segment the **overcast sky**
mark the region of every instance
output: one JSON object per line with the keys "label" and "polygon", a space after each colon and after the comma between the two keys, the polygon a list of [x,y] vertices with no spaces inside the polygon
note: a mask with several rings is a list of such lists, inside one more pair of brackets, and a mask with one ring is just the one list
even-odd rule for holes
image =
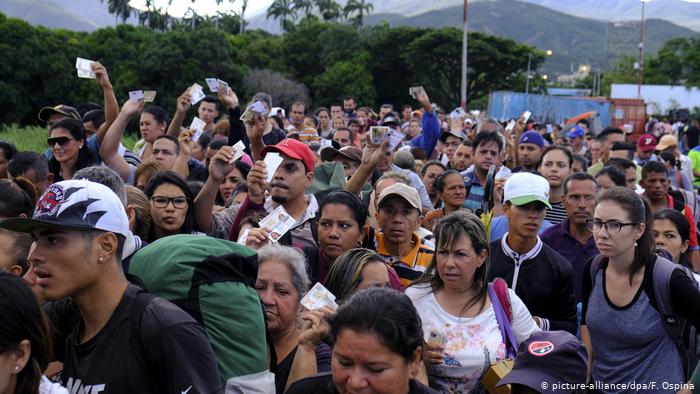
{"label": "overcast sky", "polygon": [[[233,10],[239,14],[243,1],[241,0],[236,0],[232,2],[228,0],[223,0],[221,5],[217,5],[215,0],[197,0],[193,2],[189,0],[172,0],[172,4],[168,9],[168,0],[154,0],[155,5],[165,10],[167,8],[170,15],[177,17],[183,16],[187,11],[189,7],[193,8],[199,15],[215,15],[217,11],[226,12]],[[249,0],[246,15],[248,17],[265,11],[272,2],[272,0]],[[145,0],[132,0],[130,4],[135,8],[146,9]]]}

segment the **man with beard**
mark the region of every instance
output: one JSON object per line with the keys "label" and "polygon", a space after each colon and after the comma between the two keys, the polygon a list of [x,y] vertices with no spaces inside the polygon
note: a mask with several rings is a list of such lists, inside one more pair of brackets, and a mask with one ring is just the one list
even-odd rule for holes
{"label": "man with beard", "polygon": [[[261,155],[263,159],[270,152],[279,152],[283,159],[269,185],[266,183],[267,172],[264,160],[257,161],[247,176],[248,196],[241,206],[232,227],[229,239],[234,241],[238,239],[241,221],[253,211],[264,211],[269,213],[281,205],[285,210],[296,222],[290,231],[291,235],[291,244],[296,247],[317,246],[312,230],[315,225],[315,215],[319,205],[313,194],[305,195],[305,190],[311,185],[315,163],[315,157],[307,145],[297,140],[288,138],[275,145],[267,146],[262,150]],[[250,230],[245,244],[256,249],[268,243],[269,228],[255,228]],[[265,198],[265,190],[269,191],[269,197]]]}
{"label": "man with beard", "polygon": [[513,172],[533,172],[537,170],[537,167],[541,157],[545,142],[542,136],[537,131],[528,131],[521,135],[517,148],[520,167],[513,170]]}
{"label": "man with beard", "polygon": [[458,147],[449,163],[449,167],[459,172],[463,172],[473,164],[473,150],[471,141],[465,139]]}
{"label": "man with beard", "polygon": [[587,227],[586,221],[593,218],[593,214],[598,186],[594,178],[586,173],[574,173],[566,179],[563,186],[564,194],[562,201],[566,210],[567,218],[562,222],[545,230],[541,235],[542,241],[553,249],[557,251],[571,263],[573,270],[574,286],[577,302],[581,302],[583,295],[582,285],[584,272],[583,268],[587,260],[599,253],[593,239],[592,233]]}

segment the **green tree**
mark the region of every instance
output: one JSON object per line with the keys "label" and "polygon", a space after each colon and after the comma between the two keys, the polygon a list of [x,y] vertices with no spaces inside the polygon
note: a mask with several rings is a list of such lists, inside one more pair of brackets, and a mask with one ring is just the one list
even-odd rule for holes
{"label": "green tree", "polygon": [[416,105],[415,101],[408,95],[409,87],[414,86],[415,81],[411,71],[401,56],[404,46],[426,33],[427,29],[404,27],[391,28],[386,24],[368,28],[366,46],[369,53],[368,67],[373,77],[374,87],[377,97],[377,104],[386,103],[392,103],[397,106],[407,104]]}
{"label": "green tree", "polygon": [[314,2],[311,0],[292,0],[294,10],[301,12],[305,16],[310,16],[314,6]]}
{"label": "green tree", "polygon": [[[524,74],[528,60],[528,53],[532,54],[531,69],[536,70],[544,60],[545,54],[530,47],[510,40],[478,33],[469,33],[467,102],[481,98],[493,90],[513,89],[524,90]],[[401,58],[411,71],[415,82],[424,85],[432,99],[444,104],[456,105],[460,102],[461,52],[462,32],[456,28],[432,29],[406,46]]]}
{"label": "green tree", "polygon": [[347,19],[351,20],[355,25],[361,28],[363,27],[364,18],[372,12],[374,8],[373,5],[365,0],[348,0],[348,1],[344,8],[344,14]]}
{"label": "green tree", "polygon": [[341,5],[334,0],[314,0],[317,7],[322,20],[326,22],[330,22],[337,21],[341,16],[343,12]]}
{"label": "green tree", "polygon": [[288,31],[292,30],[296,16],[296,10],[294,7],[294,0],[274,0],[272,4],[268,7],[266,15],[267,19],[271,18],[279,20],[281,26],[284,31]]}
{"label": "green tree", "polygon": [[340,102],[347,95],[355,96],[361,105],[374,104],[376,98],[373,86],[373,78],[366,66],[367,60],[367,54],[361,54],[349,60],[336,62],[314,81],[314,101],[317,103],[325,103]]}

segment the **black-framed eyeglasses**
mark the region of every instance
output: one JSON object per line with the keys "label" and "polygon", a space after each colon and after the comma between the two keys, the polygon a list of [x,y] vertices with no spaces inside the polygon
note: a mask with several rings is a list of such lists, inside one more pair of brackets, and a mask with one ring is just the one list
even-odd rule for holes
{"label": "black-framed eyeglasses", "polygon": [[627,223],[623,223],[618,221],[612,220],[605,222],[599,219],[589,219],[586,221],[586,225],[589,230],[593,232],[599,232],[604,226],[608,233],[617,233],[625,226],[636,225],[640,223],[632,223],[634,222]]}
{"label": "black-framed eyeglasses", "polygon": [[176,197],[156,196],[152,196],[151,200],[153,204],[156,208],[165,208],[168,204],[172,202],[173,206],[178,209],[182,209],[187,207],[188,203],[188,198],[181,196]]}
{"label": "black-framed eyeglasses", "polygon": [[57,144],[58,144],[62,147],[63,147],[69,143],[69,142],[74,140],[74,139],[67,137],[52,137],[54,138],[49,138],[47,139],[47,143],[49,147],[53,147]]}

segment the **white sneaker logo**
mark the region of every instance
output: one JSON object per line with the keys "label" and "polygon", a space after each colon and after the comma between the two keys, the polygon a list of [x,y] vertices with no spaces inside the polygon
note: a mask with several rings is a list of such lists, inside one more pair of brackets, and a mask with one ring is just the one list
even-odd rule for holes
{"label": "white sneaker logo", "polygon": [[192,387],[193,386],[189,386],[186,390],[182,391],[181,390],[181,394],[187,394],[189,392]]}

